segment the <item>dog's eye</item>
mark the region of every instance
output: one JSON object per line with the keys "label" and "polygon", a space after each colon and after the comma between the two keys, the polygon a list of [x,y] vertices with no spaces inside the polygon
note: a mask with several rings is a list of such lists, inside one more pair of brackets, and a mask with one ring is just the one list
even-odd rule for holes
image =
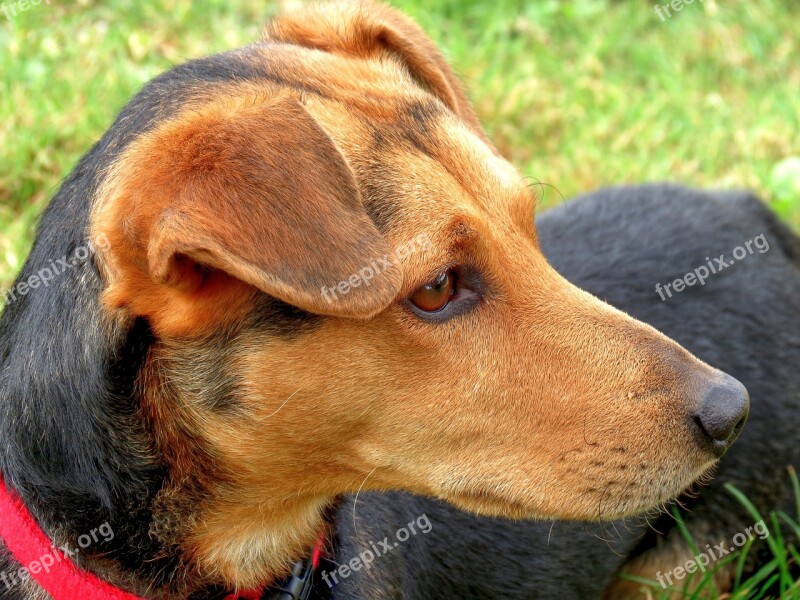
{"label": "dog's eye", "polygon": [[432,283],[424,285],[413,292],[409,299],[412,304],[422,311],[430,313],[437,312],[443,309],[454,295],[456,287],[456,274],[454,270],[450,269],[440,274]]}

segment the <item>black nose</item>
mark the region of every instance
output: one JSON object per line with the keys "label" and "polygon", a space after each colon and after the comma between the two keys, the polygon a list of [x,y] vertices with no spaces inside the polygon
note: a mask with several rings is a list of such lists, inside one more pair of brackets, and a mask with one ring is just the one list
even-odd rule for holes
{"label": "black nose", "polygon": [[743,428],[749,412],[749,395],[744,385],[733,377],[723,374],[722,378],[709,387],[694,418],[706,445],[710,445],[711,449],[717,454],[721,456],[735,440]]}

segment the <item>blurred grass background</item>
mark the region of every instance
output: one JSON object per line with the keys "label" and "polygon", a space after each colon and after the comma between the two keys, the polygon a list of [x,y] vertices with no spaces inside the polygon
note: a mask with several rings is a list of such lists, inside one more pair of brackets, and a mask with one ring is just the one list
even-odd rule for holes
{"label": "blurred grass background", "polygon": [[[674,179],[699,186],[755,188],[783,218],[800,230],[800,5],[796,0],[697,1],[662,21],[651,2],[612,0],[542,1],[504,0],[395,0],[391,3],[413,15],[441,46],[463,80],[483,122],[503,153],[527,175],[554,186],[567,197],[605,184]],[[123,105],[146,81],[176,63],[256,41],[263,21],[280,8],[275,2],[244,0],[108,0],[48,1],[21,11],[17,2],[0,0],[0,290],[9,285],[28,251],[37,217],[78,158],[100,137]],[[561,201],[558,193],[547,193],[544,204]]]}

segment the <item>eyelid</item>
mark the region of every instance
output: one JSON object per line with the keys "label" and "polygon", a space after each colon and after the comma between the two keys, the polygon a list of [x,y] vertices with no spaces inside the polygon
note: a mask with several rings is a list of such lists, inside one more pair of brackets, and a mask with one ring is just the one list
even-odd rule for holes
{"label": "eyelid", "polygon": [[458,266],[456,262],[451,262],[443,266],[431,270],[422,280],[422,281],[413,286],[409,291],[410,294],[424,286],[434,284],[439,277],[450,270],[457,270]]}

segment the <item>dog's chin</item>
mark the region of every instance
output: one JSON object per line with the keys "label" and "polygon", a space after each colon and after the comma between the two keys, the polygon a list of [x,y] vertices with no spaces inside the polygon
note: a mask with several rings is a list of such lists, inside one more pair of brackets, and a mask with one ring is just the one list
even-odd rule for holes
{"label": "dog's chin", "polygon": [[459,509],[482,516],[501,518],[527,520],[535,520],[545,518],[544,514],[538,513],[527,505],[519,503],[491,494],[482,491],[473,493],[465,492],[444,495],[442,498]]}
{"label": "dog's chin", "polygon": [[675,477],[675,485],[658,489],[649,488],[641,491],[638,497],[633,490],[631,496],[621,499],[615,507],[608,503],[607,511],[605,504],[602,516],[598,519],[597,514],[587,519],[592,521],[603,520],[615,520],[638,516],[660,514],[667,511],[669,505],[682,496],[696,494],[697,488],[707,484],[712,480],[719,460],[712,460],[698,468],[686,471],[685,475]]}
{"label": "dog's chin", "polygon": [[571,510],[558,511],[544,510],[499,498],[490,498],[483,494],[460,494],[444,498],[450,503],[460,509],[480,516],[519,520],[562,520],[590,522],[597,521],[607,521],[620,519],[644,512],[653,508],[653,504],[632,505],[624,501],[617,505],[609,505],[599,512],[596,506],[592,509],[587,508],[587,512]]}
{"label": "dog's chin", "polygon": [[515,499],[488,489],[464,490],[449,492],[439,495],[442,499],[462,510],[482,516],[526,520],[543,520],[606,521],[622,519],[648,513],[664,511],[669,503],[682,495],[695,493],[696,488],[707,484],[713,477],[718,461],[714,460],[694,470],[687,470],[684,476],[678,476],[673,486],[656,489],[650,488],[638,490],[631,488],[625,496],[615,497],[606,490],[591,498],[583,497],[576,492],[574,502],[560,510],[551,506],[540,497],[526,502],[523,493]]}

